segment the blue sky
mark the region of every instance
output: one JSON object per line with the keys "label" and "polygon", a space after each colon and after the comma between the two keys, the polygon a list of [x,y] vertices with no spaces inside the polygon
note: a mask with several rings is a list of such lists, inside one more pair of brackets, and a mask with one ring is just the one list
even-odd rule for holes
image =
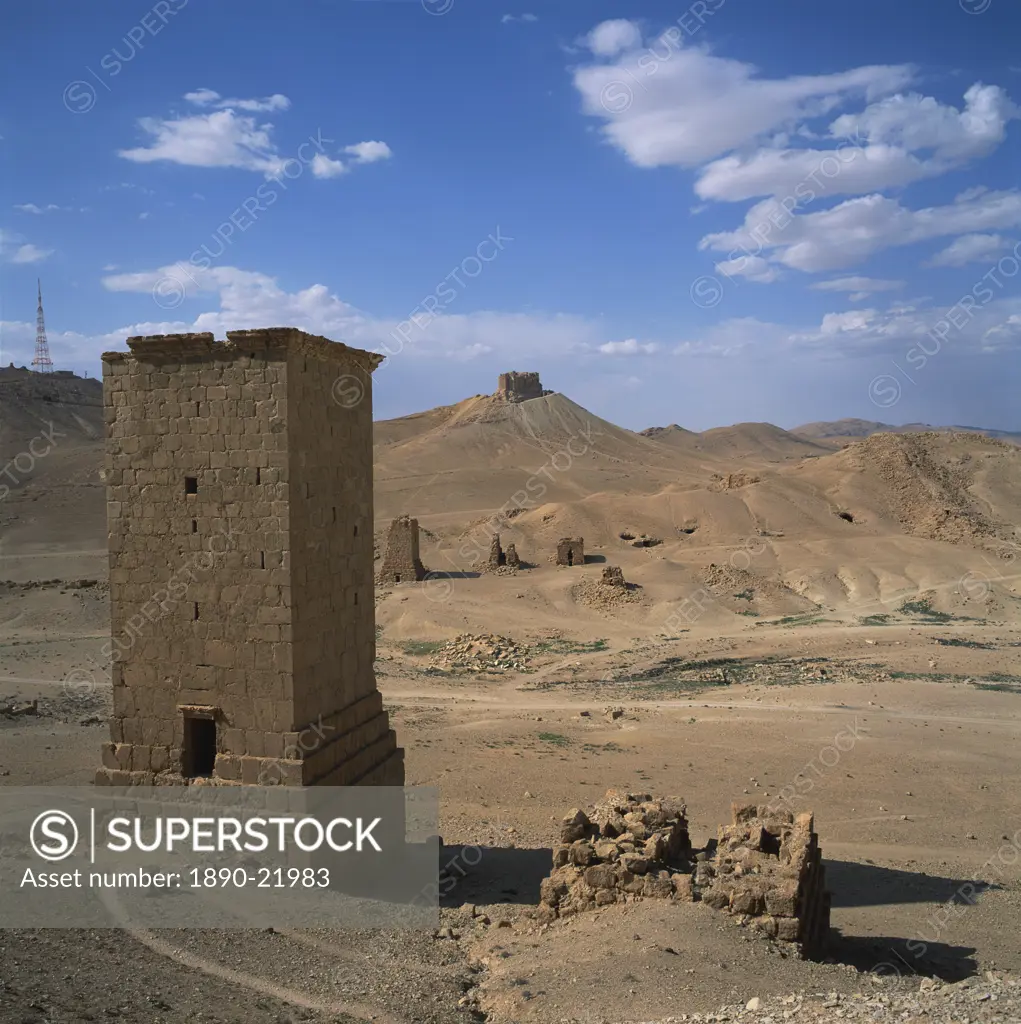
{"label": "blue sky", "polygon": [[790,425],[845,416],[1019,429],[1021,321],[1021,109],[1021,8],[1007,0],[874,0],[518,3],[483,0],[344,0],[275,4],[190,0],[81,6],[41,0],[5,13],[0,153],[4,186],[0,216],[0,360],[22,365],[33,356],[36,277],[41,277],[55,365],[97,374],[100,354],[135,334],[292,325],[391,355],[376,376],[376,416],[394,416],[492,390],[502,370],[540,370],[545,384],[626,427],[677,422],[693,429],[755,419]]}

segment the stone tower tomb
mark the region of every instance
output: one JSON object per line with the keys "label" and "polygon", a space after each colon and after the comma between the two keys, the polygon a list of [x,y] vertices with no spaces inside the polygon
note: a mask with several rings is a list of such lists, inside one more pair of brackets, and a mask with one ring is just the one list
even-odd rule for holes
{"label": "stone tower tomb", "polygon": [[129,351],[103,354],[110,577],[113,716],[96,784],[403,785],[403,757],[375,684],[371,375],[381,357],[290,328],[228,332],[225,343],[208,333],[128,338]]}
{"label": "stone tower tomb", "polygon": [[382,566],[377,577],[378,582],[385,584],[421,581],[426,577],[426,571],[420,559],[419,546],[419,525],[417,519],[403,515],[392,520],[387,539]]}
{"label": "stone tower tomb", "polygon": [[560,565],[573,566],[583,565],[585,561],[583,538],[561,538],[558,543],[556,554],[556,564]]}

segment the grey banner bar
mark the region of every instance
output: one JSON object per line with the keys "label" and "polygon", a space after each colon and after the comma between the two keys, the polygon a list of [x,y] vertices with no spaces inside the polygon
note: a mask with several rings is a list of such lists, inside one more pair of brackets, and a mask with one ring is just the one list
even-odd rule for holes
{"label": "grey banner bar", "polygon": [[418,787],[282,787],[189,786],[185,787],[0,787],[0,928],[88,927],[197,928],[334,927],[433,928],[438,925],[438,790]]}

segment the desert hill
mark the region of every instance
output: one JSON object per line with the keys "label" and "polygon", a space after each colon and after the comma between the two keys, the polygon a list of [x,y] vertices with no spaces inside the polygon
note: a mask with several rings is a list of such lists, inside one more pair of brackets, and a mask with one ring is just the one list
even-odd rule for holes
{"label": "desert hill", "polygon": [[424,513],[443,513],[447,519],[464,513],[485,514],[499,509],[520,493],[536,501],[576,501],[598,492],[649,493],[685,481],[693,485],[710,474],[702,461],[598,418],[560,393],[511,404],[491,396],[477,396],[458,404],[377,425],[376,495],[377,514],[388,518],[411,506]]}
{"label": "desert hill", "polygon": [[645,428],[641,435],[679,449],[712,457],[753,459],[771,462],[824,454],[832,449],[768,423],[740,423],[730,426],[714,428],[701,432],[693,432],[674,424],[664,427]]}
{"label": "desert hill", "polygon": [[909,535],[953,543],[1013,540],[1021,502],[1021,450],[1005,441],[965,432],[932,431],[916,433],[874,434],[812,464],[798,466],[794,473],[802,480],[809,479],[857,521],[865,519],[899,525]]}
{"label": "desert hill", "polygon": [[[582,536],[593,563],[620,563],[627,578],[641,585],[642,603],[620,611],[621,621],[660,621],[677,600],[705,589],[716,596],[706,621],[740,622],[736,615],[870,612],[910,594],[933,590],[950,609],[957,580],[980,571],[1004,616],[1018,610],[1011,565],[1021,505],[1021,453],[1016,446],[970,432],[875,433],[840,448],[767,424],[747,423],[695,433],[674,425],[636,433],[611,424],[557,392],[521,401],[486,395],[375,424],[375,531],[381,544],[389,519],[403,512],[417,517],[422,528],[422,556],[428,568],[457,576],[474,571],[496,529],[526,562],[546,570],[559,537]],[[105,571],[105,510],[100,471],[103,445],[99,381],[0,370],[0,402],[6,458],[19,454],[46,423],[63,435],[0,503],[2,578],[49,578],[46,558],[71,558],[76,576],[102,576]],[[523,577],[543,618],[583,624],[593,616],[569,573]],[[401,609],[407,629],[435,630],[451,609],[420,601],[414,594]],[[503,610],[498,588],[489,615],[521,615],[525,605]],[[477,609],[478,597],[465,591],[464,619]]]}
{"label": "desert hill", "polygon": [[651,427],[639,431],[640,435],[651,439],[669,443],[683,443],[687,441],[697,439],[698,434],[675,423],[664,427]]}
{"label": "desert hill", "polygon": [[[412,434],[406,417],[395,431],[406,439],[377,449],[377,531],[401,511],[417,516],[424,530],[423,557],[430,569],[457,575],[484,558],[491,534],[498,530],[526,561],[546,567],[559,537],[583,536],[592,561],[620,563],[628,579],[641,585],[644,605],[616,610],[621,621],[663,621],[672,603],[706,589],[715,596],[705,621],[732,622],[735,616],[876,613],[925,593],[935,608],[962,609],[971,598],[957,584],[980,574],[987,611],[1012,616],[1020,612],[1007,553],[1013,550],[1021,475],[1021,453],[1014,446],[969,432],[879,434],[839,450],[766,424],[743,424],[697,433],[673,425],[632,434],[594,416],[560,394],[513,405],[483,395],[415,418],[429,429]],[[528,591],[543,613],[565,623],[592,613],[564,576]],[[401,629],[423,632],[439,628],[434,608],[400,608]],[[591,447],[575,439],[592,437]]]}
{"label": "desert hill", "polygon": [[69,445],[101,441],[103,437],[102,382],[93,378],[81,378],[69,373],[41,374],[12,366],[0,369],[0,454],[7,460],[25,448],[30,440],[49,428],[51,424],[62,437],[57,439]]}
{"label": "desert hill", "polygon": [[853,418],[848,418],[835,421],[823,421],[804,424],[791,430],[792,434],[818,441],[823,440],[840,440],[858,438],[864,438],[876,433],[910,433],[940,431],[976,433],[1021,443],[1021,433],[979,427],[955,425],[949,426],[934,426],[922,423],[912,423],[899,426]]}
{"label": "desert hill", "polygon": [[102,551],[77,565],[81,576],[103,571],[106,562],[105,497],[100,477],[104,439],[101,381],[65,373],[38,374],[23,368],[0,368],[0,463],[6,467],[0,504],[0,553],[6,560],[0,578],[37,578],[49,576],[40,564],[31,569],[25,555],[47,551],[49,555],[72,550]]}

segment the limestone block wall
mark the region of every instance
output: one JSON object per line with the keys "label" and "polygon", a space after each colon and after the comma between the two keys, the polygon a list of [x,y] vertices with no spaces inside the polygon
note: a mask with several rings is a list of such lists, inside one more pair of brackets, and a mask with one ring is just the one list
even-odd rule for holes
{"label": "limestone block wall", "polygon": [[[129,352],[103,355],[114,700],[111,735],[96,782],[122,785],[185,782],[284,784],[403,782],[403,760],[375,687],[372,575],[371,376],[377,357],[291,328],[228,333],[228,342],[215,342],[211,333],[128,339]],[[346,373],[364,382],[363,401],[351,408],[332,401],[333,382]]]}
{"label": "limestone block wall", "polygon": [[716,855],[706,872],[702,899],[712,906],[746,918],[749,923],[771,937],[798,943],[805,957],[817,957],[823,950],[829,930],[830,895],[825,889],[825,876],[812,813],[797,814],[764,806],[733,804],[732,825],[719,827]]}

